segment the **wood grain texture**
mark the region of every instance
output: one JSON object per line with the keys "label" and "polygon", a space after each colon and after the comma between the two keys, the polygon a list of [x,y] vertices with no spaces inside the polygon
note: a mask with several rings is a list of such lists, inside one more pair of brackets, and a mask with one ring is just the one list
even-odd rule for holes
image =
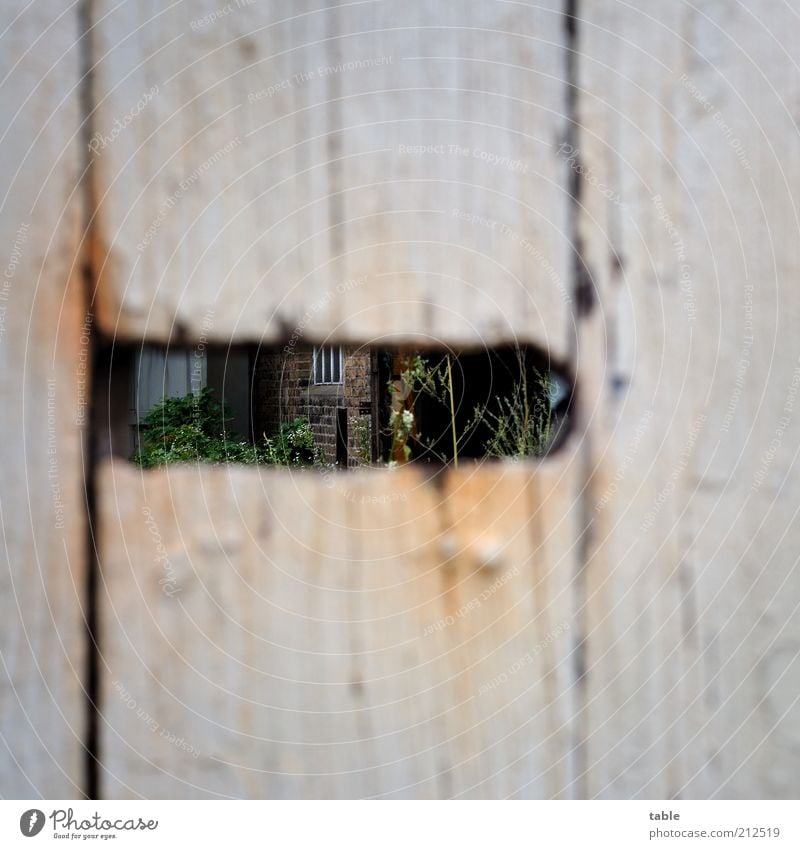
{"label": "wood grain texture", "polygon": [[[578,376],[578,430],[563,451],[539,465],[466,465],[429,479],[418,469],[337,476],[222,467],[140,472],[120,461],[100,468],[102,791],[107,797],[684,797],[795,797],[800,796],[797,597],[798,294],[797,135],[796,14],[780,3],[581,4],[570,46],[560,4],[240,4],[95,3],[92,147],[101,325],[124,339],[274,341],[298,331],[306,338],[475,345],[520,339],[569,362]],[[80,778],[83,537],[80,461],[83,323],[73,261],[78,246],[75,32],[71,10],[51,29],[53,6],[20,13],[0,95],[16,126],[0,227],[14,269],[3,297],[2,378],[9,405],[2,475],[2,740],[9,757],[0,777],[3,795],[75,796]],[[580,252],[586,297],[573,303],[572,248]],[[571,94],[577,124],[567,133]]]}
{"label": "wood grain texture", "polygon": [[206,336],[220,340],[276,340],[300,330],[308,342],[333,337],[361,342],[399,335],[424,343],[489,344],[520,339],[564,359],[570,334],[566,172],[557,152],[565,127],[564,30],[559,2],[523,8],[505,3],[454,5],[414,1],[399,7],[382,2],[330,5],[309,2],[230,4],[222,15],[215,0],[167,6],[151,2],[118,4],[99,0],[94,7],[97,184],[104,327],[120,336],[158,340],[198,337],[206,317]]}
{"label": "wood grain texture", "polygon": [[89,391],[80,267],[76,262],[80,238],[80,194],[75,192],[80,174],[77,39],[79,29],[75,7],[60,1],[44,3],[11,2],[4,7],[6,25],[0,43],[0,110],[5,117],[0,146],[3,168],[0,216],[0,394],[3,398],[3,433],[0,463],[0,793],[3,798],[74,798],[84,786],[82,741],[85,733],[84,661],[86,645],[83,600],[85,573],[85,522],[81,438]]}
{"label": "wood grain texture", "polygon": [[103,674],[103,793],[109,796],[210,796],[342,798],[363,797],[554,797],[568,794],[573,769],[569,755],[571,656],[569,577],[573,570],[574,520],[557,483],[572,475],[562,460],[532,469],[524,463],[470,468],[444,474],[439,486],[416,471],[334,474],[188,468],[145,474],[119,463],[102,468]]}
{"label": "wood grain texture", "polygon": [[791,180],[798,165],[797,130],[790,111],[799,91],[785,45],[799,34],[796,14],[780,4],[656,4],[645,10],[616,2],[584,5],[579,38],[579,160],[588,177],[582,180],[579,225],[586,260],[599,292],[598,308],[583,330],[579,383],[595,387],[586,411],[595,523],[586,572],[585,795],[607,797],[795,797],[800,790],[795,730],[798,726],[797,661],[796,475],[798,358],[794,339],[797,320],[798,218]]}

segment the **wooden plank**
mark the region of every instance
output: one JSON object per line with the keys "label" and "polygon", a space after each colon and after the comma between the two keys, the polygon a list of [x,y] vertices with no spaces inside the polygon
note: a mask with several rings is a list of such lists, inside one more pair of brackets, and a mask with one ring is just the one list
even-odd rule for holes
{"label": "wooden plank", "polygon": [[[123,132],[97,142],[102,323],[124,337],[191,338],[202,328],[209,338],[275,340],[301,326],[306,338],[435,340],[469,345],[529,340],[564,361],[569,341],[567,173],[556,150],[564,131],[563,22],[559,3],[521,9],[511,4],[452,9],[415,2],[399,11],[385,4],[319,9],[293,4],[291,19],[261,5],[207,20],[213,6],[147,12],[96,4],[95,127],[111,126],[116,115],[130,115]],[[144,501],[133,472],[119,464],[103,471],[104,659],[104,790],[108,795],[379,796],[567,796],[571,794],[569,584],[573,576],[575,463],[567,462],[569,483],[552,493],[546,467],[468,467],[439,489],[415,472],[343,477],[331,495],[318,477],[205,470],[197,480],[188,470],[143,475]],[[173,565],[205,589],[186,601],[164,593],[162,569]],[[254,629],[220,617],[220,593]],[[190,636],[194,625],[213,631],[214,641]],[[220,528],[234,554],[211,542]],[[158,655],[165,673],[150,672],[148,659]],[[234,573],[219,573],[220,558],[231,560]],[[258,657],[253,675],[238,659]],[[181,184],[193,161],[201,171]],[[131,198],[131,178],[143,192]]]}
{"label": "wooden plank", "polygon": [[[325,479],[309,475],[217,469],[138,473],[121,464],[103,468],[104,641],[108,647],[104,717],[105,786],[109,795],[472,797],[493,796],[637,797],[797,796],[797,757],[796,474],[798,358],[784,354],[797,322],[798,220],[790,185],[799,162],[789,100],[796,88],[788,54],[798,22],[777,4],[761,22],[755,3],[711,4],[701,11],[666,2],[643,11],[621,3],[586,4],[577,23],[577,134],[564,148],[563,22],[555,5],[473,4],[467,12],[421,3],[316,9],[294,3],[290,19],[261,4],[208,20],[212,3],[192,11],[101,4],[98,13],[97,127],[136,110],[121,133],[98,147],[104,326],[139,339],[193,338],[210,325],[212,338],[274,340],[302,325],[305,338],[427,340],[477,344],[519,338],[576,361],[581,439],[540,468],[464,467],[435,484],[413,470]],[[571,211],[594,297],[569,334],[573,308],[557,284],[567,279]],[[524,177],[484,161],[474,151],[491,151],[530,166]],[[580,196],[572,211],[563,190],[574,173]]]}
{"label": "wooden plank", "polygon": [[[600,22],[591,14],[580,29],[579,134],[576,151],[568,151],[570,167],[585,169],[578,178],[583,256],[597,290],[595,309],[585,322],[579,370],[581,386],[589,390],[583,417],[588,423],[585,448],[592,475],[586,498],[589,532],[584,579],[582,635],[586,642],[581,796],[670,797],[681,784],[674,777],[697,750],[685,750],[685,701],[694,686],[683,654],[689,641],[683,633],[679,546],[682,542],[675,521],[682,506],[678,498],[662,506],[663,489],[678,460],[679,445],[691,423],[691,406],[681,388],[693,349],[691,331],[678,283],[679,265],[669,227],[659,220],[659,194],[663,208],[674,214],[680,189],[670,171],[670,145],[658,93],[669,83],[669,66],[664,64],[674,41],[649,30],[646,45],[625,42],[642,23],[615,3]],[[611,54],[628,60],[621,68],[600,59]],[[678,12],[660,11],[667,32]],[[646,513],[659,509],[654,526],[644,528]]]}
{"label": "wooden plank", "polygon": [[[689,218],[689,250],[706,259],[698,297],[698,314],[708,315],[708,343],[696,359],[698,370],[713,376],[693,388],[708,407],[708,421],[697,441],[696,470],[691,479],[691,509],[701,530],[692,536],[687,562],[697,583],[698,639],[704,670],[702,693],[704,758],[708,765],[707,792],[722,797],[795,797],[800,790],[796,741],[800,720],[796,694],[798,642],[797,597],[797,448],[800,432],[797,404],[800,364],[794,343],[800,311],[796,282],[800,258],[797,200],[792,177],[800,167],[800,154],[792,139],[797,130],[788,104],[798,88],[787,48],[800,32],[794,12],[770,6],[767,16],[755,3],[747,3],[731,14],[720,8],[690,19],[691,44],[714,44],[708,62],[686,62],[680,83],[691,95],[682,99],[688,135],[682,157],[682,173],[694,181],[694,217]],[[728,37],[717,44],[716,29],[722,28]]]}
{"label": "wooden plank", "polygon": [[566,172],[556,150],[564,133],[563,26],[560,2],[527,7],[504,3],[453,6],[415,1],[398,9],[389,4],[229,4],[222,13],[216,0],[173,6],[117,4],[104,0],[94,4],[96,66],[94,84],[103,327],[133,339],[198,338],[204,320],[208,337],[220,340],[277,340],[301,327],[308,342],[328,337],[361,342],[394,332],[427,344],[436,339],[455,344],[533,342],[562,360],[567,352],[569,317]]}
{"label": "wooden plank", "polygon": [[[760,6],[746,2],[735,7],[714,3],[700,10],[675,3],[642,10],[620,3],[586,4],[579,25],[579,137],[575,159],[583,168],[579,222],[585,257],[599,290],[599,305],[582,330],[583,352],[578,369],[580,387],[597,387],[585,411],[592,478],[593,542],[587,558],[586,585],[585,795],[607,797],[795,797],[799,756],[791,741],[800,717],[787,689],[795,664],[798,624],[790,599],[795,597],[796,517],[784,500],[793,501],[798,420],[791,409],[783,427],[780,418],[796,390],[797,355],[785,350],[797,321],[797,216],[787,177],[797,170],[796,128],[785,106],[791,65],[785,46],[798,31],[792,12],[773,5],[763,21]],[[778,448],[769,449],[779,427]]]}
{"label": "wooden plank", "polygon": [[222,796],[284,798],[556,796],[568,793],[569,685],[569,581],[574,533],[561,489],[552,486],[569,468],[561,459],[532,470],[527,464],[477,466],[446,475],[444,491],[413,469],[328,475],[233,468],[176,468],[143,475],[123,463],[105,464],[100,472],[103,592],[103,793],[108,796]]}
{"label": "wooden plank", "polygon": [[445,605],[447,628],[444,633],[453,682],[455,708],[448,715],[449,736],[460,769],[454,773],[454,795],[462,797],[554,798],[571,796],[573,764],[570,755],[573,717],[570,694],[574,679],[571,626],[572,608],[571,582],[575,571],[577,523],[571,500],[575,469],[573,453],[540,465],[532,475],[526,464],[464,466],[449,476],[440,508],[454,523],[448,531],[460,556],[447,575]]}
{"label": "wooden plank", "polygon": [[6,118],[0,145],[3,167],[0,221],[0,394],[4,398],[0,487],[0,795],[5,798],[73,798],[85,787],[83,743],[85,735],[85,627],[83,613],[85,570],[85,511],[81,436],[88,409],[88,375],[87,344],[92,318],[82,313],[83,294],[78,257],[81,221],[78,87],[79,69],[78,16],[74,5],[64,1],[30,4],[13,0],[4,7],[6,22],[0,54],[0,110]]}

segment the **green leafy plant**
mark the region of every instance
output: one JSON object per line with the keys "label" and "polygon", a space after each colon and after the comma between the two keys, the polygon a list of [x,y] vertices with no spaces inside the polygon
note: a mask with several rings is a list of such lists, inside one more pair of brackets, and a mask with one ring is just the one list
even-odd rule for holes
{"label": "green leafy plant", "polygon": [[213,398],[211,390],[205,389],[198,394],[190,393],[181,397],[166,397],[161,399],[139,423],[140,447],[132,459],[142,468],[172,463],[207,461],[225,462],[229,453],[241,455],[244,447],[234,447],[239,440],[228,429],[227,425],[231,418],[228,410]]}
{"label": "green leafy plant", "polygon": [[350,426],[354,435],[357,447],[357,454],[359,461],[363,464],[369,464],[372,459],[372,446],[371,437],[372,433],[371,420],[369,415],[361,415],[350,417]]}
{"label": "green leafy plant", "polygon": [[[410,460],[415,443],[443,462],[458,465],[459,447],[474,433],[485,435],[484,450],[487,457],[530,457],[544,455],[550,447],[554,434],[555,424],[552,406],[553,388],[549,375],[530,365],[528,354],[524,348],[516,348],[516,376],[509,395],[496,395],[485,403],[476,405],[471,419],[459,429],[457,425],[452,375],[453,363],[449,353],[433,365],[423,356],[415,354],[408,358],[400,386],[389,384],[393,399],[389,425],[392,441],[391,457],[395,460]],[[417,399],[423,395],[433,399],[446,408],[452,436],[452,453],[450,457],[437,453],[432,440],[419,432],[414,407]]]}
{"label": "green leafy plant", "polygon": [[[402,410],[391,410],[389,427],[390,425],[392,440],[392,448],[391,450],[392,458],[397,457],[401,452],[404,461],[408,461],[411,457],[412,450],[409,443],[413,434],[414,426],[414,412],[410,409],[404,409]],[[396,461],[393,458],[389,463]]]}
{"label": "green leafy plant", "polygon": [[[446,408],[449,416],[453,450],[452,461],[457,468],[458,462],[458,445],[475,425],[471,421],[459,436],[457,430],[452,375],[452,362],[450,352],[433,365],[418,353],[409,358],[406,369],[401,374],[402,382],[406,389],[406,397],[399,400],[404,404],[405,410],[394,409],[391,414],[389,423],[392,437],[392,457],[397,457],[400,452],[407,462],[411,457],[412,451],[411,443],[416,442],[444,462],[449,459],[434,452],[432,440],[416,431],[414,405],[418,396],[424,395],[435,400]],[[391,381],[388,388],[394,397],[399,390]],[[400,405],[395,401],[395,407]]]}
{"label": "green leafy plant", "polygon": [[293,466],[315,464],[320,463],[322,458],[321,453],[315,442],[315,438],[309,421],[304,418],[297,418],[288,422],[284,422],[275,436],[271,437],[264,437],[264,451],[265,461],[277,465],[289,465]]}
{"label": "green leafy plant", "polygon": [[229,408],[215,400],[211,391],[207,387],[199,393],[161,399],[139,423],[140,446],[131,459],[142,468],[178,463],[224,463],[302,465],[315,462],[319,455],[314,442],[313,433],[307,420],[299,419],[283,424],[274,438],[265,437],[262,444],[252,444],[228,427],[232,418]]}
{"label": "green leafy plant", "polygon": [[429,368],[428,361],[416,354],[408,359],[405,369],[402,373],[400,382],[405,390],[401,390],[392,380],[387,384],[392,401],[392,408],[389,420],[389,431],[391,438],[391,445],[389,462],[390,466],[396,464],[400,456],[404,462],[410,460],[412,453],[411,442],[415,435],[415,423],[414,406],[417,394],[424,391],[435,392],[435,380],[433,371]]}
{"label": "green leafy plant", "polygon": [[553,436],[553,416],[551,404],[551,386],[549,377],[534,368],[532,372],[532,393],[523,357],[519,357],[521,380],[514,383],[511,396],[495,396],[492,404],[479,405],[475,408],[473,422],[481,421],[491,434],[484,444],[486,455],[492,457],[522,457],[541,456],[548,450]]}

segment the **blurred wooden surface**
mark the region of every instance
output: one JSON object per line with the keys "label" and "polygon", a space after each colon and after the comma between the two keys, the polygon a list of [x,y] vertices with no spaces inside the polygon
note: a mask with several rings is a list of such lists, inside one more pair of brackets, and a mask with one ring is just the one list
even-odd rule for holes
{"label": "blurred wooden surface", "polygon": [[101,471],[103,547],[104,788],[109,796],[396,797],[566,796],[574,773],[571,743],[569,577],[574,567],[574,517],[567,497],[570,469],[545,463],[533,476],[521,463],[443,473],[438,485],[414,470],[330,474],[325,484],[315,471],[260,472],[239,468],[175,469],[142,476],[124,464],[108,464]]}
{"label": "blurred wooden surface", "polygon": [[289,337],[301,322],[307,341],[330,335],[359,342],[393,333],[425,343],[490,344],[517,339],[534,342],[563,359],[570,334],[568,196],[557,148],[565,132],[564,33],[561,5],[551,0],[521,14],[517,6],[501,3],[472,7],[414,0],[398,8],[390,4],[255,3],[219,16],[215,0],[161,7],[99,1],[94,4],[96,54],[94,127],[109,138],[116,118],[127,125],[112,141],[97,144],[98,222],[105,328],[132,339],[199,338],[205,318],[209,339],[261,341]]}
{"label": "blurred wooden surface", "polygon": [[786,103],[797,95],[785,49],[800,33],[798,17],[786,7],[771,3],[761,23],[754,25],[755,4],[711,4],[700,11],[666,2],[646,11],[612,3],[586,4],[580,27],[580,160],[591,178],[580,182],[582,253],[600,292],[600,308],[585,324],[579,382],[594,393],[586,444],[597,472],[591,479],[594,523],[585,584],[587,657],[585,793],[590,796],[795,797],[800,791],[797,776],[800,574],[797,569],[797,524],[800,352],[795,342],[800,310],[796,279],[800,263],[794,170],[800,165],[797,130]]}
{"label": "blurred wooden surface", "polygon": [[78,797],[84,786],[83,742],[86,730],[84,684],[86,641],[84,617],[85,543],[86,534],[81,434],[89,397],[89,366],[79,249],[81,233],[81,195],[77,185],[82,161],[78,137],[80,118],[78,88],[80,57],[75,42],[79,30],[77,10],[66,2],[28,4],[14,0],[3,8],[8,28],[4,30],[0,55],[0,109],[5,119],[0,145],[4,175],[0,221],[0,386],[3,414],[2,454],[0,462],[0,797]]}
{"label": "blurred wooden surface", "polygon": [[[121,460],[102,462],[97,476],[100,555],[101,792],[108,797],[797,797],[800,793],[797,473],[799,362],[797,74],[792,52],[800,26],[792,9],[777,3],[653,3],[644,11],[620,2],[578,3],[574,22],[554,3],[268,4],[116,4],[93,0],[89,81],[94,229],[88,253],[100,287],[98,321],[109,336],[140,341],[325,339],[460,344],[534,343],[576,374],[576,428],[565,448],[538,464],[468,465],[427,480],[419,468],[334,475],[234,468],[137,471]],[[52,58],[26,53],[0,93],[17,122],[1,233],[10,253],[21,220],[31,224],[9,298],[4,339],[0,342],[9,432],[0,466],[6,569],[3,573],[3,740],[12,757],[0,774],[3,795],[76,795],[80,771],[84,511],[80,492],[81,313],[72,260],[78,245],[77,61],[67,61],[76,31],[48,29]],[[56,441],[67,528],[53,532],[47,378],[56,379]],[[53,19],[43,8],[13,23],[24,46]]]}

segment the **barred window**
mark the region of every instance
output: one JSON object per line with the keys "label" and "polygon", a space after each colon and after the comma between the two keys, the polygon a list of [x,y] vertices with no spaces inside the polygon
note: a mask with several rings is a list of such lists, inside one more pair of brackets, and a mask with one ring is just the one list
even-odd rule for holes
{"label": "barred window", "polygon": [[343,372],[342,363],[342,350],[340,346],[322,346],[313,348],[313,383],[318,384],[339,384],[343,382],[342,376]]}

